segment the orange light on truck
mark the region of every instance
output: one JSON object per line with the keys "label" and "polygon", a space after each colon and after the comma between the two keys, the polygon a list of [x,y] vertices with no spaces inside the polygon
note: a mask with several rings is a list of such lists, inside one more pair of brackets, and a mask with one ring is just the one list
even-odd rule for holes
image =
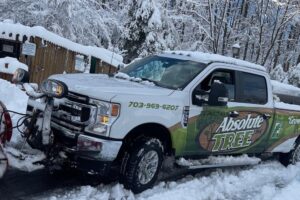
{"label": "orange light on truck", "polygon": [[119,115],[119,111],[120,107],[118,104],[112,104],[111,112],[111,116],[116,117]]}

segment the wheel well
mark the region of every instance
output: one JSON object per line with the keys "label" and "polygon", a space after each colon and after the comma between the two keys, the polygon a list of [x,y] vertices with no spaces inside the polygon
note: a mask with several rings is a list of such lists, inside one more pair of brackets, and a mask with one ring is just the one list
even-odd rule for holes
{"label": "wheel well", "polygon": [[136,127],[129,132],[126,136],[123,141],[123,144],[119,152],[118,158],[120,158],[127,148],[130,148],[134,143],[136,141],[143,137],[151,137],[159,139],[163,144],[165,151],[166,155],[171,155],[173,152],[171,136],[169,131],[167,128],[160,124],[154,123],[146,123],[148,124],[143,124]]}

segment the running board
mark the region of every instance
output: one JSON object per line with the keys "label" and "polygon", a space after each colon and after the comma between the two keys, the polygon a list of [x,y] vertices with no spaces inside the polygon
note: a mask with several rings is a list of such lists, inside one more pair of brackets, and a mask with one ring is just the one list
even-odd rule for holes
{"label": "running board", "polygon": [[236,164],[238,163],[232,164],[219,164],[205,165],[201,165],[189,166],[188,169],[199,169],[214,168],[230,167],[244,166],[251,165],[255,165],[260,163],[258,161],[257,163],[253,164],[255,163],[244,163]]}
{"label": "running board", "polygon": [[180,166],[184,168],[191,169],[201,169],[214,168],[231,167],[244,166],[251,165],[255,165],[260,163],[261,159],[254,157],[249,157],[245,155],[244,156],[234,157],[230,156],[210,157],[206,159],[198,160],[186,160],[183,158],[178,159],[180,160],[176,160],[176,163]]}

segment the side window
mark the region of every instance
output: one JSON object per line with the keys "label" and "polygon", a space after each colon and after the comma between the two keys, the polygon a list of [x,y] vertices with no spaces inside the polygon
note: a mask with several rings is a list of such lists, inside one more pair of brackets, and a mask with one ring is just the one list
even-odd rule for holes
{"label": "side window", "polygon": [[216,70],[214,71],[210,74],[202,81],[198,87],[200,86],[199,90],[200,89],[209,92],[212,84],[214,81],[218,81],[224,84],[228,92],[229,97],[229,101],[235,101],[235,87],[234,71],[230,70],[225,70],[219,69],[221,70]]}
{"label": "side window", "polygon": [[240,102],[247,103],[260,104],[264,104],[268,102],[267,90],[267,86],[266,81],[264,76],[257,75],[243,72],[240,72],[238,76],[238,83],[239,89],[238,87],[237,101]]}

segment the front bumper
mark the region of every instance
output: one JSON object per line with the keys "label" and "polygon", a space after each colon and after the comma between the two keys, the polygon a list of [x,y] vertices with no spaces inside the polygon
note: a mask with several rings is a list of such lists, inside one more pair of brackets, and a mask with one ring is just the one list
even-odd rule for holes
{"label": "front bumper", "polygon": [[80,134],[78,137],[77,144],[77,148],[76,150],[78,155],[80,155],[91,158],[96,160],[105,161],[114,161],[117,156],[122,145],[122,141],[115,141],[100,139]]}
{"label": "front bumper", "polygon": [[69,130],[54,123],[51,123],[51,126],[54,131],[55,137],[57,141],[63,152],[65,152],[67,156],[76,167],[77,168],[86,171],[91,171],[99,173],[104,173],[109,169],[113,162],[117,157],[119,152],[122,145],[122,140],[115,140],[107,138],[99,138],[87,135],[84,133],[76,133],[69,131]]}

